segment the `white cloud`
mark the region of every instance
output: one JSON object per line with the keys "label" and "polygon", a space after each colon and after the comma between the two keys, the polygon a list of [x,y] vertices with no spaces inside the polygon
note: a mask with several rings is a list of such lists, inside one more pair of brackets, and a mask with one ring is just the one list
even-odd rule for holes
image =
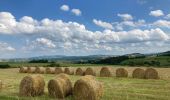
{"label": "white cloud", "polygon": [[67,5],[63,5],[59,8],[64,11],[69,11],[69,6]]}
{"label": "white cloud", "polygon": [[49,48],[55,48],[56,46],[51,40],[44,38],[38,38],[34,41],[37,43],[41,45],[46,46]]}
{"label": "white cloud", "polygon": [[100,20],[93,19],[93,23],[96,24],[96,25],[106,29],[113,29],[113,28],[112,24],[108,23],[109,22],[104,22]]}
{"label": "white cloud", "polygon": [[8,44],[3,42],[0,42],[0,49],[1,47],[0,51],[2,52],[6,52],[7,50],[7,52],[11,51],[15,51],[16,49],[12,47]]}
{"label": "white cloud", "polygon": [[[87,29],[86,29],[85,25],[77,23],[78,22],[65,22],[61,20],[53,20],[46,18],[39,21],[27,16],[28,17],[23,17],[19,20],[16,20],[14,16],[7,12],[4,14],[0,13],[0,34],[9,34],[13,35],[18,34],[26,35],[28,38],[31,37],[30,40],[31,41],[28,50],[36,48],[42,48],[42,49],[46,48],[51,50],[66,49],[71,51],[72,50],[78,50],[82,51],[87,50],[93,51],[97,50],[99,51],[106,50],[113,51],[118,48],[121,48],[121,50],[125,50],[130,46],[126,44],[135,43],[142,44],[142,46],[144,42],[165,42],[169,41],[169,35],[159,28],[154,28],[143,30],[138,28],[137,26],[144,25],[145,25],[145,21],[144,20],[140,20],[136,22],[128,20],[124,20],[123,22],[117,23],[116,24],[124,27],[124,25],[129,26],[136,27],[128,31],[124,30],[114,31],[110,29],[109,29],[107,25],[103,27],[107,27],[106,30],[102,31],[91,31]],[[100,24],[104,24],[102,20]],[[133,48],[137,47],[141,47],[138,45]],[[12,48],[8,48],[9,50],[11,49],[12,51]]]}
{"label": "white cloud", "polygon": [[164,20],[158,20],[152,24],[158,27],[163,27],[170,28],[170,21]]}
{"label": "white cloud", "polygon": [[129,20],[133,20],[133,19],[132,15],[128,14],[118,14],[116,15],[126,21]]}
{"label": "white cloud", "polygon": [[165,16],[166,19],[170,19],[170,14],[169,14]]}
{"label": "white cloud", "polygon": [[149,14],[150,16],[159,17],[164,15],[163,11],[161,10],[153,10],[155,11],[151,11]]}
{"label": "white cloud", "polygon": [[126,28],[126,29],[129,28],[129,29],[134,28],[143,27],[148,25],[146,24],[145,20],[141,19],[137,21],[125,21],[127,20],[120,22],[116,22],[112,23],[114,27],[115,30],[121,31]]}
{"label": "white cloud", "polygon": [[81,16],[82,12],[81,13],[80,9],[72,9],[71,12],[77,16]]}

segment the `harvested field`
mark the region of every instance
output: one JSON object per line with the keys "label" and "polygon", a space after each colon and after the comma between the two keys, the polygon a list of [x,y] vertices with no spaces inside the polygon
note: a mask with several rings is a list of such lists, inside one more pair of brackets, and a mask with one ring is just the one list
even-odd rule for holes
{"label": "harvested field", "polygon": [[[100,75],[100,71],[101,67],[97,67],[89,66],[87,67],[93,67],[96,71],[96,77],[97,81],[102,82],[104,87],[104,92],[103,96],[101,100],[149,100],[170,100],[170,94],[169,96],[170,90],[170,68],[154,68],[158,71],[160,79],[156,80],[150,79],[138,79],[132,78],[132,75],[133,71],[138,67],[126,67],[124,68],[128,71],[129,77],[127,78],[116,78],[116,69],[119,67],[113,67],[112,69],[113,73],[113,77],[99,77]],[[2,88],[0,91],[0,98],[4,100],[18,100],[18,98],[22,99],[23,100],[33,100],[33,97],[18,97],[19,90],[19,86],[20,82],[23,77],[32,74],[30,73],[19,73],[19,68],[15,68],[11,69],[0,69],[0,80],[2,80],[3,84]],[[34,100],[54,100],[48,96],[48,93],[47,84],[49,80],[55,78],[56,74],[43,74],[44,79],[46,84],[45,88],[45,92],[43,96],[34,97]],[[72,82],[73,83],[75,83],[79,78],[80,80],[81,76],[73,75],[69,75]],[[65,99],[68,100],[74,100],[73,96],[69,96]],[[77,70],[77,67],[72,68]],[[142,69],[147,69],[144,67],[142,67]]]}

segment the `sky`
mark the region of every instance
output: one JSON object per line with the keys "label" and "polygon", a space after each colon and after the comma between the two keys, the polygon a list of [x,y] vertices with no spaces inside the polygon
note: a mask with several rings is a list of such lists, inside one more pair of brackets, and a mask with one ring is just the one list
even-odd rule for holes
{"label": "sky", "polygon": [[74,56],[97,55],[101,54],[104,55],[120,55],[132,53],[151,53],[162,52],[170,50],[170,0],[0,0],[0,58],[14,58],[31,57],[49,55],[61,55]]}

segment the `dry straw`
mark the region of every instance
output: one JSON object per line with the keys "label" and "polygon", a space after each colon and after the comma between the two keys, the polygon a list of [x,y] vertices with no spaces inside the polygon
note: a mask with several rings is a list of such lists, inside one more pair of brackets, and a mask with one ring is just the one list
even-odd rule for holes
{"label": "dry straw", "polygon": [[77,68],[76,71],[76,73],[74,74],[82,76],[86,73],[85,72],[82,68]]}
{"label": "dry straw", "polygon": [[55,69],[53,68],[48,67],[45,69],[46,71],[45,70],[46,74],[54,74],[55,73]]}
{"label": "dry straw", "polygon": [[84,76],[80,79],[78,80],[77,80],[74,86],[73,93],[75,100],[100,100],[103,94],[103,87],[101,83],[95,80],[94,76],[88,75]]}
{"label": "dry straw", "polygon": [[48,82],[48,88],[49,94],[51,97],[58,98],[62,99],[71,94],[72,94],[72,85],[71,80],[70,80],[68,75],[63,73],[62,73],[58,75],[57,74],[56,78],[53,79]]}
{"label": "dry straw", "polygon": [[34,75],[32,76],[27,76],[22,79],[20,83],[20,87],[19,92],[20,96],[34,96],[32,97],[36,96],[39,96],[43,94],[44,92],[45,81],[44,80],[42,76],[38,75]]}
{"label": "dry straw", "polygon": [[159,76],[157,70],[156,70],[152,68],[147,68],[145,71],[145,79],[159,79]]}
{"label": "dry straw", "polygon": [[140,68],[137,68],[133,71],[132,76],[134,78],[136,78],[143,79],[145,75],[145,70]]}
{"label": "dry straw", "polygon": [[55,70],[55,74],[58,74],[63,73],[63,69],[59,67],[56,67]]}
{"label": "dry straw", "polygon": [[44,74],[45,72],[45,68],[43,67],[36,67],[35,69],[35,73]]}
{"label": "dry straw", "polygon": [[100,71],[100,76],[103,77],[112,77],[112,69],[109,67],[102,67]]}
{"label": "dry straw", "polygon": [[70,75],[74,75],[74,70],[70,68],[65,68],[64,73]]}
{"label": "dry straw", "polygon": [[27,73],[27,67],[20,67],[19,72],[22,73]]}
{"label": "dry straw", "polygon": [[128,77],[128,71],[126,69],[122,68],[118,68],[116,71],[116,77]]}
{"label": "dry straw", "polygon": [[27,73],[35,73],[35,67],[27,67]]}
{"label": "dry straw", "polygon": [[90,68],[90,67],[86,69],[85,74],[86,75],[91,75],[96,76],[96,72],[92,69],[94,68]]}

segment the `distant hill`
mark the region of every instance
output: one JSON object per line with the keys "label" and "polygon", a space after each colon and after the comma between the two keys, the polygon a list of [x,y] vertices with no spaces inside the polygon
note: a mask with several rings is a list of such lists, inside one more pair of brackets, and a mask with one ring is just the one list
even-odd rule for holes
{"label": "distant hill", "polygon": [[38,60],[42,61],[55,62],[61,62],[83,64],[105,64],[120,65],[137,66],[170,66],[170,51],[166,51],[166,52],[148,54],[134,53],[117,56],[111,55],[98,55],[80,56],[69,56],[61,55],[43,56],[27,58],[23,58],[7,59],[1,59],[0,61],[3,62],[30,62]]}
{"label": "distant hill", "polygon": [[65,61],[72,62],[83,61],[94,60],[103,59],[108,57],[112,57],[109,55],[96,55],[82,56],[71,56],[59,55],[56,55],[52,56],[41,56],[37,57],[25,58],[21,58],[7,59],[1,59],[1,62],[25,62],[33,60],[41,60],[56,61]]}

